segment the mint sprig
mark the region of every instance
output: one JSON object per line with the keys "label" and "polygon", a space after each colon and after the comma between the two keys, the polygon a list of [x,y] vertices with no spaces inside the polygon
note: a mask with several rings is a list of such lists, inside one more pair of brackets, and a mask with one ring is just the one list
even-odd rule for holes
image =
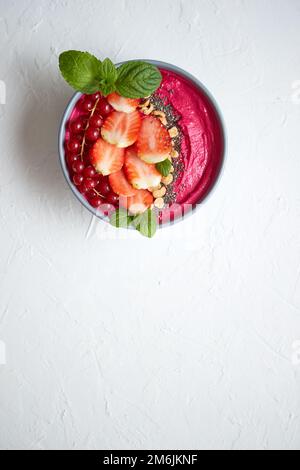
{"label": "mint sprig", "polygon": [[111,225],[117,228],[128,228],[132,226],[144,236],[150,238],[154,236],[157,230],[157,222],[155,213],[152,209],[148,209],[148,210],[141,214],[136,216],[131,216],[126,209],[119,208],[111,215],[110,220]]}
{"label": "mint sprig", "polygon": [[167,159],[162,162],[156,164],[156,169],[160,172],[162,176],[167,177],[169,174],[172,167],[172,164],[170,160],[168,159]]}
{"label": "mint sprig", "polygon": [[156,91],[161,83],[162,77],[158,68],[151,64],[140,61],[131,61],[120,66],[118,70],[118,78],[116,84],[116,91],[121,95],[128,98],[134,98],[132,99],[142,98],[150,95]]}
{"label": "mint sprig", "polygon": [[63,77],[72,88],[83,93],[92,94],[99,90],[101,77],[101,73],[100,69],[102,63],[95,57],[87,52],[82,52],[70,50],[62,53],[59,58],[59,67]]}
{"label": "mint sprig", "polygon": [[158,68],[151,64],[141,61],[130,61],[117,68],[108,57],[103,62],[87,52],[70,50],[62,53],[59,58],[59,67],[62,75],[69,85],[76,90],[86,94],[92,94],[99,90],[105,97],[115,91],[123,97],[136,99],[145,97],[155,92],[161,84],[162,77]]}
{"label": "mint sprig", "polygon": [[100,70],[100,78],[101,76],[100,84],[101,90],[104,96],[106,96],[115,91],[115,84],[118,77],[118,73],[116,68],[115,66],[109,58],[107,58],[101,63]]}
{"label": "mint sprig", "polygon": [[135,217],[130,216],[126,210],[121,208],[119,208],[111,215],[110,220],[111,225],[117,228],[129,228],[129,227],[132,222],[134,218]]}

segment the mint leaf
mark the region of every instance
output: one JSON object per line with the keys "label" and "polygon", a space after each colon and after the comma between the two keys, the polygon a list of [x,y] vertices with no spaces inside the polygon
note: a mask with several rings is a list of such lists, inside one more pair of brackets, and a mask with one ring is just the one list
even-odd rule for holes
{"label": "mint leaf", "polygon": [[157,223],[156,216],[153,210],[149,209],[146,211],[133,219],[132,223],[141,234],[146,237],[151,238],[155,235],[157,228]]}
{"label": "mint leaf", "polygon": [[162,162],[156,164],[156,169],[165,177],[169,175],[172,165],[171,161],[168,159],[167,159]]}
{"label": "mint leaf", "polygon": [[100,74],[101,62],[95,57],[87,52],[83,52],[71,50],[62,53],[59,58],[59,67],[62,75],[69,85],[75,89],[83,93],[90,94],[94,93],[99,90],[100,84],[99,76]]}
{"label": "mint leaf", "polygon": [[110,59],[106,58],[101,64],[100,69],[100,85],[101,91],[104,96],[106,96],[115,91],[115,83],[118,77],[118,73],[116,68],[115,66]]}
{"label": "mint leaf", "polygon": [[119,208],[121,209],[118,209],[111,215],[110,220],[111,225],[117,228],[128,228],[130,225],[133,219],[133,217],[129,216],[127,211],[124,209]]}
{"label": "mint leaf", "polygon": [[121,95],[125,97],[134,99],[146,97],[155,92],[160,86],[162,79],[161,73],[154,65],[141,61],[132,61],[124,64],[118,68],[118,78],[116,82],[116,91]]}

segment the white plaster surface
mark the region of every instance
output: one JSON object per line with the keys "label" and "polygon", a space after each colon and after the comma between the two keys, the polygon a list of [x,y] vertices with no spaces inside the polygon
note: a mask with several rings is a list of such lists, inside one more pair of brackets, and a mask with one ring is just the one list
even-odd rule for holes
{"label": "white plaster surface", "polygon": [[[300,449],[300,160],[299,149],[300,107],[300,4],[299,0],[52,0],[0,0],[0,80],[6,84],[6,104],[0,103],[0,443],[1,449]],[[101,57],[110,56],[115,62],[139,57],[160,59],[179,65],[198,77],[213,93],[223,112],[228,134],[228,148],[225,172],[215,192],[191,219],[159,233],[151,242],[132,232],[116,239],[116,233],[102,223],[90,225],[92,216],[77,202],[66,185],[58,163],[57,132],[61,116],[72,92],[57,73],[57,54],[69,48],[88,50]]]}

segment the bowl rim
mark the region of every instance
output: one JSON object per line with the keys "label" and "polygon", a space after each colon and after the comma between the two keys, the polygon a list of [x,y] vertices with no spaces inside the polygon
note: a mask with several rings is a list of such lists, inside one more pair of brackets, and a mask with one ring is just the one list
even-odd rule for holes
{"label": "bowl rim", "polygon": [[[225,163],[227,151],[227,134],[223,115],[218,104],[212,94],[202,82],[192,74],[181,68],[173,64],[167,62],[149,59],[133,59],[117,63],[116,66],[118,67],[133,60],[144,61],[166,70],[173,71],[192,81],[208,98],[215,110],[219,121],[223,139],[223,149],[221,159],[221,163],[217,174],[212,186],[202,200],[193,206],[188,212],[174,220],[157,224],[160,229],[182,222],[188,217],[192,215],[198,210],[199,206],[209,201],[215,190],[224,172]],[[58,137],[58,148],[60,164],[64,177],[68,185],[75,196],[87,210],[99,219],[109,223],[109,217],[102,214],[96,209],[92,207],[72,182],[69,176],[65,155],[64,145],[66,124],[77,102],[84,93],[79,92],[75,92],[68,104],[64,112],[60,123]]]}

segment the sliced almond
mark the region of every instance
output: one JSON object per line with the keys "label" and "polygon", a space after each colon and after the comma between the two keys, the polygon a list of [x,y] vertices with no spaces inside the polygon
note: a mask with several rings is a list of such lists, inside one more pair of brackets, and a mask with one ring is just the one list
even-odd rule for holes
{"label": "sliced almond", "polygon": [[177,152],[174,148],[171,153],[171,157],[175,159],[177,159],[179,156],[178,150]]}
{"label": "sliced almond", "polygon": [[172,174],[170,174],[166,177],[163,177],[162,180],[163,184],[167,185],[166,186],[170,185],[173,181],[174,179]]}
{"label": "sliced almond", "polygon": [[155,191],[159,191],[162,187],[161,183],[160,185],[159,185],[156,187],[154,187],[148,188],[150,192],[154,193]]}
{"label": "sliced almond", "polygon": [[144,101],[141,102],[139,106],[140,108],[149,107],[150,103],[150,102],[149,98],[148,100]]}
{"label": "sliced almond", "polygon": [[173,164],[170,169],[170,173],[174,173],[175,170]]}
{"label": "sliced almond", "polygon": [[179,134],[177,127],[173,126],[175,127],[173,127],[169,130],[169,134],[171,138],[174,138],[178,136]]}
{"label": "sliced almond", "polygon": [[166,188],[164,187],[160,188],[162,189],[153,192],[153,196],[155,199],[162,198],[166,193]]}
{"label": "sliced almond", "polygon": [[154,108],[152,104],[151,103],[149,107],[145,107],[141,108],[141,111],[144,113],[142,114],[149,115],[153,112]]}
{"label": "sliced almond", "polygon": [[153,112],[154,115],[158,117],[161,122],[164,126],[167,126],[167,121],[166,116],[164,112],[159,110],[157,110]]}
{"label": "sliced almond", "polygon": [[154,205],[155,207],[159,209],[163,209],[164,205],[164,199],[162,198],[157,198],[156,200],[155,198]]}

